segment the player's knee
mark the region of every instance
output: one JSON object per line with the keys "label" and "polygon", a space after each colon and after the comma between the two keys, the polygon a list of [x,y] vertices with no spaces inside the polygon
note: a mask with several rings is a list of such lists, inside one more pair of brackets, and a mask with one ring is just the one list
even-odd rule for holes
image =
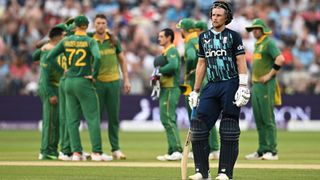
{"label": "player's knee", "polygon": [[240,134],[239,121],[237,119],[231,118],[223,118],[221,121],[219,131],[220,131],[220,135],[221,141],[238,141],[239,139]]}
{"label": "player's knee", "polygon": [[199,141],[207,141],[208,139],[209,134],[209,130],[205,122],[200,119],[196,118],[191,121],[191,140],[192,142]]}

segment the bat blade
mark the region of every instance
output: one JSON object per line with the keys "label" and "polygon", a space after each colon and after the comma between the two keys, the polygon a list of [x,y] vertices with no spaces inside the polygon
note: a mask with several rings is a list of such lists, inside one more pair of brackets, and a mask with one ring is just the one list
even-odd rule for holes
{"label": "bat blade", "polygon": [[191,132],[189,128],[188,132],[185,142],[183,149],[183,153],[181,161],[181,178],[182,180],[186,180],[187,178],[187,168],[188,158],[190,141]]}

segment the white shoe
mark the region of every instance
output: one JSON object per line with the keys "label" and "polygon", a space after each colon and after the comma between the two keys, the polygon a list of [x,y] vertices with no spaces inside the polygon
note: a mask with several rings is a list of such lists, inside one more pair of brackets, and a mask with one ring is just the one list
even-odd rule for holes
{"label": "white shoe", "polygon": [[73,153],[71,160],[74,161],[86,161],[87,160],[86,155],[85,157],[82,153],[82,156],[80,153],[74,152],[76,153]]}
{"label": "white shoe", "polygon": [[209,160],[219,160],[220,152],[219,150],[215,151],[210,152],[209,156]]}
{"label": "white shoe", "polygon": [[258,156],[260,155],[256,152],[249,154],[245,156],[245,159],[248,160],[262,160],[262,156]]}
{"label": "white shoe", "polygon": [[125,160],[126,158],[126,156],[119,150],[115,150],[117,151],[113,151],[112,154],[113,158],[117,159],[118,160]]}
{"label": "white shoe", "polygon": [[160,155],[156,157],[157,160],[162,161],[166,161],[168,156],[170,155],[166,154],[164,155]]}
{"label": "white shoe", "polygon": [[86,159],[87,160],[91,158],[91,154],[87,152],[83,151],[82,153],[82,157],[83,155]]}
{"label": "white shoe", "polygon": [[171,155],[167,156],[166,160],[167,159],[169,161],[174,161],[181,160],[182,156],[182,153],[177,151],[175,153],[174,151]]}
{"label": "white shoe", "polygon": [[113,159],[113,157],[103,153],[103,154],[96,153],[92,153],[91,156],[91,160],[94,161],[112,161]]}
{"label": "white shoe", "polygon": [[59,152],[59,154],[58,159],[64,161],[71,161],[72,160],[72,156],[69,156],[61,152]]}
{"label": "white shoe", "polygon": [[188,155],[189,160],[190,159],[194,159],[194,157],[193,152],[189,152]]}
{"label": "white shoe", "polygon": [[216,176],[215,180],[229,180],[229,177],[227,175],[223,173],[219,173],[217,177]]}
{"label": "white shoe", "polygon": [[270,152],[266,152],[268,153],[263,154],[262,159],[265,160],[278,160],[279,158],[277,154],[274,155]]}
{"label": "white shoe", "polygon": [[40,160],[44,159],[43,158],[43,154],[39,153],[38,158]]}
{"label": "white shoe", "polygon": [[208,178],[203,178],[202,174],[199,172],[195,173],[194,175],[190,175],[188,178],[190,179],[188,180],[211,180],[211,176],[212,175],[208,174]]}

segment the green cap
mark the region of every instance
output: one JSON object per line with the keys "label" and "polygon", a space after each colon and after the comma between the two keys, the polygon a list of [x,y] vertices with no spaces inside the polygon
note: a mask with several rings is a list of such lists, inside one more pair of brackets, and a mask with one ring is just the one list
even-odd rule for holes
{"label": "green cap", "polygon": [[202,21],[197,21],[195,24],[195,29],[198,29],[203,31],[207,31],[208,30],[208,26],[207,23],[206,23]]}
{"label": "green cap", "polygon": [[78,15],[80,16],[77,16],[74,20],[75,25],[78,26],[82,26],[83,25],[88,26],[89,22],[86,16],[82,15]]}
{"label": "green cap", "polygon": [[192,30],[190,29],[194,29],[194,21],[192,19],[188,18],[183,18],[185,19],[180,20],[178,24],[175,26],[178,28],[183,29],[187,31]]}
{"label": "green cap", "polygon": [[71,17],[67,19],[66,19],[64,23],[68,26],[74,23],[74,19],[75,18]]}
{"label": "green cap", "polygon": [[264,21],[258,18],[256,19],[254,19],[252,25],[248,27],[246,27],[246,29],[249,33],[250,32],[255,28],[261,28],[264,34],[270,34],[273,32],[265,25]]}
{"label": "green cap", "polygon": [[55,27],[55,28],[59,28],[63,30],[63,31],[67,31],[67,25],[63,23],[59,23],[61,24],[57,24]]}

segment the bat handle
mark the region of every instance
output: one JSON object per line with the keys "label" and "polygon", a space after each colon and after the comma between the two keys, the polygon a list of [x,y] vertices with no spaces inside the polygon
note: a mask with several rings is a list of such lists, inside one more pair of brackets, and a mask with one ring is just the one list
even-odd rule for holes
{"label": "bat handle", "polygon": [[191,120],[196,117],[197,111],[196,113],[197,108],[196,110],[197,107],[193,107],[192,109],[191,116]]}

